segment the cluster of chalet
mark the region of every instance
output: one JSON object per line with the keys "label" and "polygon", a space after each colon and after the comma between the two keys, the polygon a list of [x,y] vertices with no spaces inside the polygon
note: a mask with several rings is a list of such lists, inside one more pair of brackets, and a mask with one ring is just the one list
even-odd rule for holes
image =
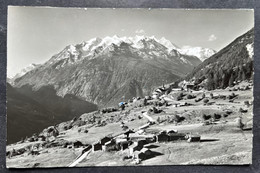
{"label": "cluster of chalet", "polygon": [[131,130],[127,130],[129,131],[124,132],[124,136],[126,136],[125,138],[121,138],[109,137],[107,136],[92,144],[92,151],[94,152],[100,150],[105,151],[122,150],[120,151],[127,149],[132,142],[132,141],[129,140],[129,134],[131,133],[135,133]]}
{"label": "cluster of chalet", "polygon": [[129,138],[129,134],[132,133],[136,133],[130,130],[124,133],[127,136],[122,138],[116,137],[109,137],[107,136],[92,144],[92,152],[99,151],[122,151],[129,148],[129,152],[128,157],[135,159],[138,163],[142,160],[148,159],[148,158],[152,157],[153,152],[147,147],[146,146],[151,143],[158,142],[158,143],[163,142],[175,141],[180,140],[186,140],[189,142],[199,142],[200,140],[200,136],[198,135],[194,135],[182,133],[178,133],[176,130],[162,131],[160,132],[156,135],[148,135],[144,137],[137,137]]}
{"label": "cluster of chalet", "polygon": [[[172,88],[170,85],[171,91],[173,91],[188,91],[193,90],[195,87],[194,81],[190,82],[185,80],[181,82],[179,86],[179,88]],[[152,98],[157,99],[161,98],[159,97],[162,96],[164,93],[165,95],[165,92],[170,88],[167,88],[163,86],[164,87],[157,88],[152,94]]]}
{"label": "cluster of chalet", "polygon": [[130,156],[134,159],[139,162],[142,160],[148,159],[148,158],[152,156],[152,151],[144,146],[147,144],[150,144],[148,143],[154,142],[154,138],[147,138],[145,139],[138,139],[135,141],[133,141],[132,145],[129,146],[129,156]]}
{"label": "cluster of chalet", "polygon": [[156,99],[160,99],[158,98],[163,95],[166,91],[166,88],[164,87],[163,87],[156,89],[152,94],[152,98]]}
{"label": "cluster of chalet", "polygon": [[191,82],[184,80],[182,83],[181,89],[182,88],[186,91],[188,91],[192,89],[194,89],[194,82]]}
{"label": "cluster of chalet", "polygon": [[176,132],[178,131],[172,130],[168,131],[164,130],[165,131],[161,131],[156,137],[156,141],[159,142],[164,142],[180,140],[187,140],[189,142],[199,142],[200,140],[200,135],[196,135],[181,133]]}

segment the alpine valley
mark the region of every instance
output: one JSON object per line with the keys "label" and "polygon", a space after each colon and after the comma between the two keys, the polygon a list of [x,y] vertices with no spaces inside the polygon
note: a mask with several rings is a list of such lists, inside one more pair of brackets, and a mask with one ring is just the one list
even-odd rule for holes
{"label": "alpine valley", "polygon": [[185,46],[181,48],[165,38],[158,39],[153,36],[120,37],[116,36],[102,38],[96,38],[74,45],[69,45],[42,64],[32,64],[10,79],[7,85],[7,139],[6,158],[7,166],[11,168],[97,166],[167,165],[207,164],[211,165],[222,164],[228,165],[236,164],[243,165],[252,163],[253,89],[253,63],[254,29],[251,29],[217,52],[209,48]]}
{"label": "alpine valley", "polygon": [[[134,97],[143,97],[151,94],[154,89],[161,85],[174,82],[184,76],[201,63],[202,60],[212,55],[215,51],[205,48],[195,48],[190,47],[190,51],[186,48],[182,50],[165,38],[157,39],[154,37],[138,36],[132,37],[124,37],[112,36],[114,37],[97,38],[75,45],[68,45],[60,52],[53,56],[46,62],[42,64],[32,64],[22,70],[12,78],[8,79],[9,84],[7,88],[8,102],[8,143],[17,141],[23,137],[31,135],[52,124],[59,123],[68,120],[85,112],[90,112],[98,108],[111,106],[115,105],[122,101],[127,101]],[[80,103],[77,107],[67,105],[72,102]],[[17,128],[24,129],[17,133],[15,132]],[[47,114],[46,110],[50,111]]]}

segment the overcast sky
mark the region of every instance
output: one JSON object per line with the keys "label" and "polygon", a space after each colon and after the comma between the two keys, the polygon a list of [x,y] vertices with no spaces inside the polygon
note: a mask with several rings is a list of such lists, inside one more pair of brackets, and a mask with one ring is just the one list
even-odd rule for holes
{"label": "overcast sky", "polygon": [[8,21],[7,68],[8,76],[12,76],[31,63],[42,63],[50,59],[52,55],[58,53],[69,44],[77,44],[95,37],[102,37],[115,35],[122,36],[128,36],[143,35],[150,36],[154,35],[157,39],[164,37],[176,45],[180,47],[187,45],[192,46],[198,46],[211,48],[218,51],[236,38],[250,29],[254,26],[254,15],[252,10],[201,10],[147,9],[82,9],[72,8],[16,7],[8,7]]}

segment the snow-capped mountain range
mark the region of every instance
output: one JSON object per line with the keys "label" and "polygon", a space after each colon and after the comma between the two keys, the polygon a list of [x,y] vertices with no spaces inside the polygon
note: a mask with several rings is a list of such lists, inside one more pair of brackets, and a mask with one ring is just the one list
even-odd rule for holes
{"label": "snow-capped mountain range", "polygon": [[102,39],[97,37],[98,38],[93,38],[88,41],[85,41],[79,44],[75,45],[70,45],[66,47],[63,51],[56,55],[50,60],[46,63],[52,64],[56,62],[61,60],[66,59],[63,63],[56,67],[59,68],[65,66],[65,64],[72,64],[86,58],[91,59],[98,57],[95,55],[105,54],[118,51],[118,50],[122,44],[124,48],[128,45],[128,50],[132,53],[142,57],[145,59],[160,58],[166,58],[170,56],[179,56],[183,63],[191,63],[181,56],[183,55],[194,56],[198,58],[203,61],[213,55],[216,52],[213,50],[208,48],[194,47],[187,46],[180,48],[168,40],[163,37],[160,39],[158,39],[153,36],[146,36],[124,37],[119,37],[115,35],[111,37],[107,36]]}
{"label": "snow-capped mountain range", "polygon": [[[170,55],[178,54],[181,60],[185,63],[190,63],[184,59],[181,55],[195,56],[203,61],[213,55],[217,51],[207,48],[197,47],[185,46],[181,48],[174,44],[170,41],[163,37],[160,39],[158,39],[154,36],[140,36],[138,35],[134,37],[119,37],[115,35],[111,37],[108,36],[102,39],[97,37],[83,42],[80,44],[67,46],[64,50],[47,62],[47,63],[51,64],[64,59],[68,60],[56,67],[58,68],[65,65],[67,62],[72,64],[82,59],[87,57],[90,59],[95,57],[95,55],[103,52],[115,50],[115,46],[119,47],[122,44],[126,44],[130,46],[133,52],[137,53],[144,58],[154,58],[154,56],[159,57],[166,58]],[[18,73],[10,79],[13,81],[39,66],[39,64],[30,64],[29,66],[24,68]],[[144,48],[146,50],[144,53]]]}
{"label": "snow-capped mountain range", "polygon": [[65,48],[62,52],[55,56],[50,60],[51,61],[46,62],[51,64],[63,59],[67,59],[65,62],[56,68],[64,67],[66,63],[72,64],[86,58],[88,59],[92,59],[97,57],[97,55],[120,51],[119,49],[125,49],[127,46],[127,50],[132,54],[137,54],[137,56],[141,56],[145,59],[151,59],[157,57],[166,58],[170,55],[175,54],[175,53],[180,54],[177,50],[177,47],[168,40],[164,39],[166,38],[157,39],[153,36],[149,37],[145,36],[125,37],[119,37],[115,35],[111,37],[107,36],[102,39],[97,37],[98,38],[93,38],[88,41],[75,45],[70,45]]}

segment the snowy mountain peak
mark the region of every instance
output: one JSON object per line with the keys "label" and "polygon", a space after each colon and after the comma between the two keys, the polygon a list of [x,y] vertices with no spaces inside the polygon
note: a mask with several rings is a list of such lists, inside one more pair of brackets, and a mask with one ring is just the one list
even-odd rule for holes
{"label": "snowy mountain peak", "polygon": [[30,64],[26,67],[20,70],[20,72],[13,76],[14,77],[9,76],[10,80],[9,79],[10,84],[14,84],[13,83],[15,80],[16,79],[22,76],[36,68],[40,66],[40,64],[37,64],[34,63]]}
{"label": "snowy mountain peak", "polygon": [[96,46],[99,47],[103,47],[103,49],[104,49],[113,44],[117,45],[118,47],[122,41],[120,37],[119,39],[119,37],[115,35],[116,36],[110,37],[108,36],[102,39],[102,41]]}
{"label": "snowy mountain peak", "polygon": [[33,64],[30,64],[26,67],[22,69],[20,73],[23,73],[24,74],[30,71],[39,66],[39,64],[31,63]]}
{"label": "snowy mountain peak", "polygon": [[216,51],[212,49],[208,48],[196,47],[187,46],[183,46],[181,49],[177,49],[180,53],[185,55],[194,56],[198,57],[202,62],[211,56],[216,53]]}
{"label": "snowy mountain peak", "polygon": [[75,55],[77,52],[76,47],[73,45],[69,45],[68,52],[69,52],[73,55]]}
{"label": "snowy mountain peak", "polygon": [[158,41],[157,40],[154,35],[153,35],[148,38],[151,39]]}
{"label": "snowy mountain peak", "polygon": [[163,45],[167,48],[168,48],[168,52],[169,52],[174,49],[177,49],[178,47],[164,37],[163,37],[159,40],[158,41],[159,43]]}

